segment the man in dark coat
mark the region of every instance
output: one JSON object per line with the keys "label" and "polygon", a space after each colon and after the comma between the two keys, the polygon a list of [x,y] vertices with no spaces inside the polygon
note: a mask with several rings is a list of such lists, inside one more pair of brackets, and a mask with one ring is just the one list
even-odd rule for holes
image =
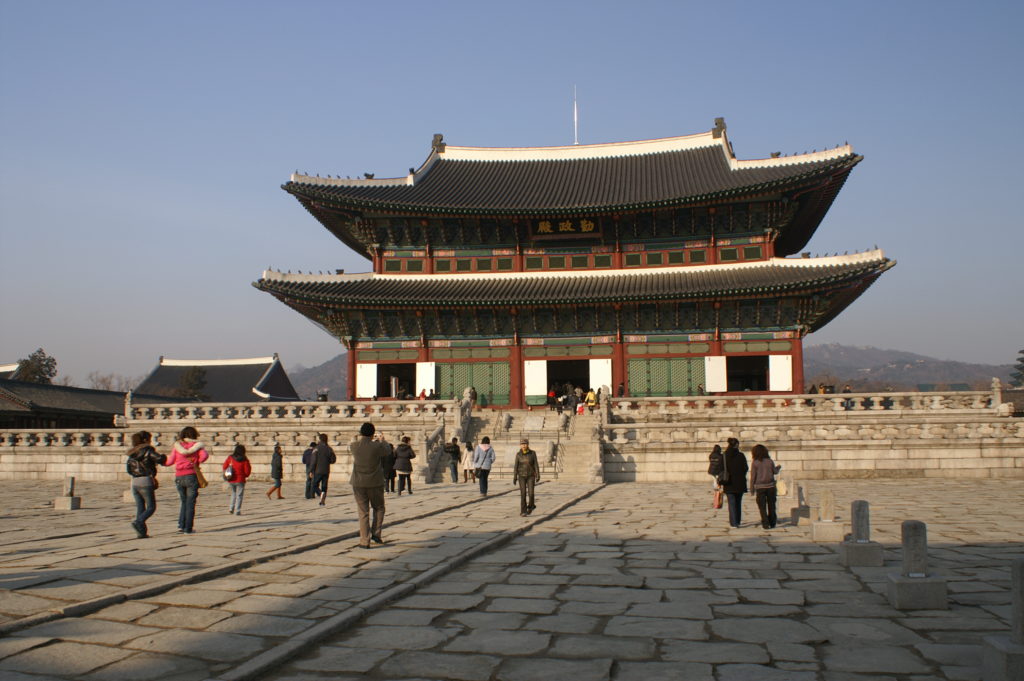
{"label": "man in dark coat", "polygon": [[539,481],[540,475],[538,460],[535,451],[530,449],[528,438],[522,438],[520,447],[515,456],[513,485],[518,483],[520,489],[521,503],[521,516],[528,516],[535,508],[535,484]]}
{"label": "man in dark coat", "polygon": [[312,499],[317,495],[313,488],[312,460],[313,452],[316,446],[316,442],[311,442],[308,448],[303,452],[302,459],[302,463],[305,467],[306,476],[305,485],[305,499]]}
{"label": "man in dark coat", "polygon": [[[359,547],[366,549],[371,548],[370,541],[380,544],[384,543],[381,537],[385,507],[384,496],[384,479],[382,463],[388,451],[384,444],[372,439],[376,428],[372,423],[366,422],[361,427],[356,441],[351,444],[350,449],[353,461],[353,469],[350,479],[357,508],[360,537]],[[373,512],[372,525],[370,521],[369,510],[372,506]]]}
{"label": "man in dark coat", "polygon": [[461,449],[458,444],[458,439],[453,437],[450,443],[444,444],[444,451],[449,457],[449,466],[453,484],[458,482],[458,476],[457,467],[460,459]]}
{"label": "man in dark coat", "polygon": [[730,526],[736,528],[740,527],[741,521],[741,506],[743,494],[747,492],[747,473],[749,469],[746,457],[738,448],[739,443],[736,438],[728,438],[727,442],[728,446],[724,454],[724,462],[727,479],[721,483],[728,502]]}
{"label": "man in dark coat", "polygon": [[322,433],[319,436],[319,444],[314,448],[312,456],[311,465],[313,476],[313,484],[314,490],[319,490],[320,502],[321,506],[325,505],[325,502],[330,472],[330,466],[336,462],[336,456],[334,451],[327,443],[327,435]]}

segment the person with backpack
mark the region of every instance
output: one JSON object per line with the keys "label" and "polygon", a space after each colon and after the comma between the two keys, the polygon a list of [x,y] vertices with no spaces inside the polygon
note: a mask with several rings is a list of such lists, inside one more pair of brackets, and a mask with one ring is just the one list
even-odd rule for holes
{"label": "person with backpack", "polygon": [[154,514],[156,509],[155,491],[158,487],[157,474],[157,466],[166,463],[166,456],[158,453],[151,445],[152,435],[146,431],[139,431],[131,436],[132,447],[128,453],[126,469],[131,478],[131,489],[136,505],[136,516],[131,525],[138,538],[148,538],[146,520]]}
{"label": "person with backpack", "polygon": [[229,483],[230,496],[229,514],[241,515],[241,510],[246,480],[251,474],[251,464],[246,455],[246,447],[237,443],[232,454],[224,460],[222,467],[224,479]]}
{"label": "person with backpack", "polygon": [[[186,426],[181,430],[169,456],[163,465],[175,467],[175,485],[180,497],[180,506],[177,532],[187,534],[193,534],[196,504],[200,486],[199,477],[199,464],[207,460],[210,456],[199,438],[197,430],[191,426]],[[206,486],[205,479],[202,486]]]}

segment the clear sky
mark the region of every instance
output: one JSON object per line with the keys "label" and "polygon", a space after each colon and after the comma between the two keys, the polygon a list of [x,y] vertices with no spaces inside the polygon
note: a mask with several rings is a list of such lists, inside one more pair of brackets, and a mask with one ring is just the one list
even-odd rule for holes
{"label": "clear sky", "polygon": [[252,285],[265,269],[366,271],[370,265],[335,239],[279,186],[296,170],[315,174],[399,176],[426,159],[434,132],[457,146],[540,146],[572,143],[571,87],[578,87],[581,143],[600,143],[707,132],[722,115],[738,158],[829,148],[848,140],[863,157],[807,249],[818,254],[881,248],[899,264],[810,342],[869,345],[970,362],[1011,363],[1024,345],[1022,202],[1024,10],[1021,2],[529,2],[78,2],[0,0],[0,363],[16,361],[42,346],[80,386],[91,371],[134,376],[150,372],[160,355],[179,359],[280,355],[287,366],[319,364],[342,350],[336,340]]}

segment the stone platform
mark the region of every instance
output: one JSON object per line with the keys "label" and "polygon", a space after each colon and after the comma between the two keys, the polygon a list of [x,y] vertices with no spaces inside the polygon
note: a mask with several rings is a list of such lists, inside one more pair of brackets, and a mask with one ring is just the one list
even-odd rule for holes
{"label": "stone platform", "polygon": [[[546,482],[538,487],[538,511],[526,519],[518,515],[518,496],[505,480],[482,498],[471,484],[418,486],[414,496],[389,497],[384,546],[367,551],[355,546],[354,504],[339,481],[325,508],[300,498],[298,485],[285,485],[285,501],[267,501],[260,483],[249,484],[242,516],[227,516],[227,498],[216,483],[201,492],[195,536],[176,535],[177,498],[172,486],[162,487],[149,539],[137,540],[128,525],[133,507],[121,501],[121,484],[80,482],[81,511],[53,511],[60,482],[0,482],[5,503],[0,525],[0,676],[6,680],[224,679],[436,679],[529,681],[570,676],[576,681],[791,679],[795,680],[980,679],[982,638],[1009,630],[1009,562],[1024,553],[1024,480],[1001,480],[995,496],[990,481],[855,481],[815,482],[834,491],[842,522],[854,498],[871,502],[872,537],[885,547],[885,567],[846,569],[838,563],[838,545],[812,542],[806,524],[761,531],[751,497],[744,497],[744,527],[730,530],[724,512],[710,509],[711,486],[697,483],[589,485]],[[949,580],[949,611],[896,611],[885,600],[886,575],[899,569],[900,523],[908,518],[928,523],[929,567]]]}

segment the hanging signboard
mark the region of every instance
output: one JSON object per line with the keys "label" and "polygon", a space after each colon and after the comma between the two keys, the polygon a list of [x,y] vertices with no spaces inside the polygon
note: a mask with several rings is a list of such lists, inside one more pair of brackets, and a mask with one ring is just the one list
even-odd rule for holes
{"label": "hanging signboard", "polygon": [[578,239],[596,239],[601,237],[601,228],[599,218],[547,218],[530,221],[530,232],[532,239],[537,240]]}

